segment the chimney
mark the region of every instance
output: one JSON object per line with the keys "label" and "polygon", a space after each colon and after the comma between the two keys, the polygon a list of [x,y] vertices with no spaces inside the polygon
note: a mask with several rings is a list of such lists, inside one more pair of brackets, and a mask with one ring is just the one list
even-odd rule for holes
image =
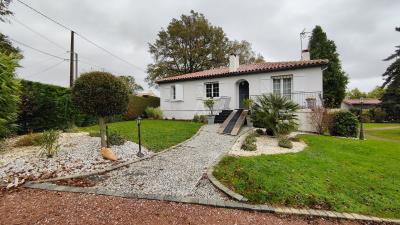
{"label": "chimney", "polygon": [[301,56],[301,60],[306,61],[306,60],[310,60],[310,54],[308,49],[304,49],[306,50],[302,50]]}
{"label": "chimney", "polygon": [[229,57],[229,72],[236,72],[238,70],[239,66],[239,56],[235,55],[236,54],[231,54]]}

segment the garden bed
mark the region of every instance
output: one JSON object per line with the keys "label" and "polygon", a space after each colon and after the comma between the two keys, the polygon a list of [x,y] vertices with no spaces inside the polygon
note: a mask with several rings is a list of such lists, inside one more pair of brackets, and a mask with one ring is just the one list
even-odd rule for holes
{"label": "garden bed", "polygon": [[[127,140],[123,145],[111,147],[118,158],[117,161],[104,160],[100,154],[100,138],[96,137],[91,137],[86,133],[62,133],[59,139],[60,149],[58,153],[50,159],[45,156],[39,156],[40,148],[32,146],[15,148],[11,147],[5,152],[0,155],[0,183],[6,183],[17,177],[21,179],[32,180],[46,179],[51,178],[96,171],[131,160],[137,159],[138,145]],[[154,154],[142,146],[142,151],[145,155]]]}

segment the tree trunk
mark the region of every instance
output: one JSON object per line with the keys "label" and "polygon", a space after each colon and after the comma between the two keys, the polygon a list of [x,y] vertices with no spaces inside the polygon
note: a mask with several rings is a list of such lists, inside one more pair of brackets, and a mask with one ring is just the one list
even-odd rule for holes
{"label": "tree trunk", "polygon": [[106,129],[105,118],[103,117],[99,117],[99,123],[100,131],[101,143],[101,147],[107,147],[106,136]]}

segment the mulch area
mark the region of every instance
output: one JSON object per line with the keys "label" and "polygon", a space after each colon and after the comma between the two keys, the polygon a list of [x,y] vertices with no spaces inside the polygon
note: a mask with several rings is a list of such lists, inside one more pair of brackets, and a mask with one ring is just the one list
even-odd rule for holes
{"label": "mulch area", "polygon": [[176,203],[148,200],[143,200],[129,199],[116,197],[74,193],[58,192],[20,188],[14,191],[0,192],[0,224],[291,224],[295,225],[316,224],[328,225],[339,224],[351,225],[362,224],[354,221],[336,220],[332,220],[323,218],[279,215],[231,209],[217,208],[205,206]]}

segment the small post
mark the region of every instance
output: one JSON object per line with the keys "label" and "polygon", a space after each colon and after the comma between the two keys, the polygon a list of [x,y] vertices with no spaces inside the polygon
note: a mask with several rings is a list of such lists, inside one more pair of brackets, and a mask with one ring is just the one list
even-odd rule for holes
{"label": "small post", "polygon": [[360,140],[364,140],[364,136],[363,123],[362,118],[363,102],[363,97],[361,97],[360,100],[361,105],[360,106],[360,133],[359,138]]}
{"label": "small post", "polygon": [[106,140],[107,148],[110,148],[109,137],[108,125],[106,125]]}
{"label": "small post", "polygon": [[73,80],[77,80],[78,76],[78,53],[75,52],[75,79]]}
{"label": "small post", "polygon": [[70,88],[72,88],[74,80],[74,54],[75,56],[74,51],[74,31],[71,31],[70,49]]}
{"label": "small post", "polygon": [[141,151],[141,133],[140,129],[141,123],[142,118],[139,115],[137,118],[138,134],[138,138],[139,150],[137,154],[138,158],[139,156],[140,158],[144,156],[144,155]]}

